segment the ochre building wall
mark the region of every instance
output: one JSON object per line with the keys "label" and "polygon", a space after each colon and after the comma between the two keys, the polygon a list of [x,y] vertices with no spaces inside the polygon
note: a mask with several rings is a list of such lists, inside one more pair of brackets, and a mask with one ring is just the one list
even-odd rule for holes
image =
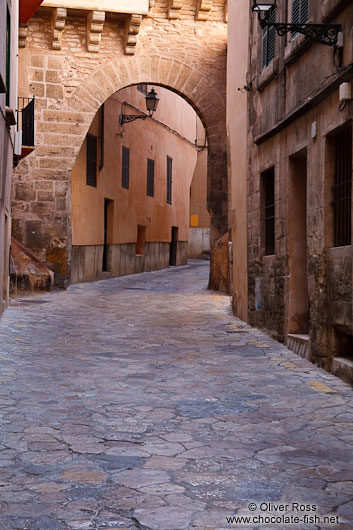
{"label": "ochre building wall", "polygon": [[[123,101],[132,105],[124,105],[123,112],[129,114],[140,114],[136,109],[145,112],[145,97],[136,87],[120,90],[104,103],[104,167],[97,173],[97,187],[86,184],[86,154],[87,140],[84,141],[72,171],[72,204],[71,208],[73,256],[72,267],[72,281],[84,281],[166,267],[169,263],[170,244],[172,235],[172,227],[178,228],[177,265],[185,264],[187,260],[189,201],[189,191],[197,158],[197,153],[193,142],[186,137],[193,138],[195,127],[195,112],[187,103],[174,93],[159,86],[157,90],[160,101],[152,119],[138,120],[124,125],[123,139],[119,119]],[[108,232],[109,271],[102,271],[102,263],[104,236],[104,199],[112,200]],[[130,149],[129,189],[122,188],[122,146]],[[154,197],[147,196],[147,158],[154,160]],[[167,185],[166,180],[167,156],[172,157],[172,204],[167,204],[166,197]],[[145,242],[143,256],[136,247],[138,226],[145,227]],[[100,112],[98,112],[88,132],[97,137],[100,144]],[[181,117],[175,118],[175,109],[179,104]]]}

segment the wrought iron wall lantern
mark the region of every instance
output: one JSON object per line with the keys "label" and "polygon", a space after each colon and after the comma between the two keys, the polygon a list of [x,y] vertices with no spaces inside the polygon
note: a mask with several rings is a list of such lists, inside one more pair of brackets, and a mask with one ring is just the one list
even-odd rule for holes
{"label": "wrought iron wall lantern", "polygon": [[303,34],[307,37],[312,39],[319,43],[335,47],[342,46],[342,28],[340,24],[324,24],[275,22],[277,23],[269,22],[270,14],[276,7],[276,0],[253,0],[252,10],[258,13],[260,24],[262,28],[267,27],[273,27],[279,36],[283,36],[290,32]]}
{"label": "wrought iron wall lantern", "polygon": [[123,126],[127,123],[133,122],[138,119],[142,119],[145,120],[148,116],[152,117],[153,114],[157,109],[159,101],[159,98],[153,87],[145,96],[146,104],[146,108],[149,114],[124,114],[123,109],[129,103],[123,102],[119,121],[122,128],[122,135],[123,133]]}

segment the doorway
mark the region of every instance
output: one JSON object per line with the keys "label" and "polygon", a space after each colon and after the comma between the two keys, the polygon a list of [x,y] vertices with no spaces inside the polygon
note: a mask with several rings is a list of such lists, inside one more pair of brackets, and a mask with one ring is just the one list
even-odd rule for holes
{"label": "doorway", "polygon": [[111,254],[110,250],[112,242],[114,211],[114,201],[109,199],[104,198],[104,243],[103,247],[102,270],[104,272],[111,272]]}
{"label": "doorway", "polygon": [[172,226],[171,237],[170,250],[170,254],[169,265],[172,266],[176,266],[177,262],[177,252],[178,232],[178,227],[176,227]]}
{"label": "doorway", "polygon": [[288,332],[291,334],[308,334],[310,325],[310,313],[308,283],[307,260],[307,154],[305,150],[289,158],[289,172],[290,176],[289,187],[289,265],[290,272],[289,279],[289,321]]}

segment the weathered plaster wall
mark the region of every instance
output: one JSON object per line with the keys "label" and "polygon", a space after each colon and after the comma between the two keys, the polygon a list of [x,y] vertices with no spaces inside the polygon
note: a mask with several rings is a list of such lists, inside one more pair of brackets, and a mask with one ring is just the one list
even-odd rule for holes
{"label": "weathered plaster wall", "polygon": [[245,0],[237,0],[237,2],[229,2],[228,11],[228,50],[227,73],[227,122],[228,144],[228,158],[230,226],[233,249],[233,263],[232,267],[233,281],[232,303],[235,315],[247,322],[248,317],[247,284],[247,242],[246,229],[247,225],[246,190],[247,160],[247,93],[243,87],[247,85],[248,50],[249,36],[249,2]]}

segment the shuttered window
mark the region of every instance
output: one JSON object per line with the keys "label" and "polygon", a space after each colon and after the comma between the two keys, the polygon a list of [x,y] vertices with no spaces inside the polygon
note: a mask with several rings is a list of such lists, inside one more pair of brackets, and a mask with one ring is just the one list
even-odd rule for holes
{"label": "shuttered window", "polygon": [[[307,23],[309,19],[309,0],[292,0],[292,14],[291,19],[292,23],[301,24]],[[292,32],[292,38],[298,34],[296,32]]]}
{"label": "shuttered window", "polygon": [[167,204],[172,204],[172,158],[168,156],[167,157],[167,187],[166,200]]}
{"label": "shuttered window", "polygon": [[351,222],[352,200],[352,128],[351,126],[336,134],[334,139],[335,143],[335,178],[334,185],[332,189],[333,197],[333,203],[332,201],[334,220],[334,247],[343,246],[351,244]]}
{"label": "shuttered window", "polygon": [[[262,31],[262,69],[266,68],[271,62],[275,56],[276,35],[274,27],[265,26]],[[276,23],[276,9],[272,9],[269,15],[269,23]]]}
{"label": "shuttered window", "polygon": [[147,196],[154,197],[154,160],[150,159],[147,159]]}
{"label": "shuttered window", "polygon": [[86,184],[93,187],[97,187],[97,137],[91,134],[87,134],[86,141]]}
{"label": "shuttered window", "polygon": [[130,149],[124,146],[122,146],[122,187],[126,189],[129,189],[129,175],[130,155]]}

